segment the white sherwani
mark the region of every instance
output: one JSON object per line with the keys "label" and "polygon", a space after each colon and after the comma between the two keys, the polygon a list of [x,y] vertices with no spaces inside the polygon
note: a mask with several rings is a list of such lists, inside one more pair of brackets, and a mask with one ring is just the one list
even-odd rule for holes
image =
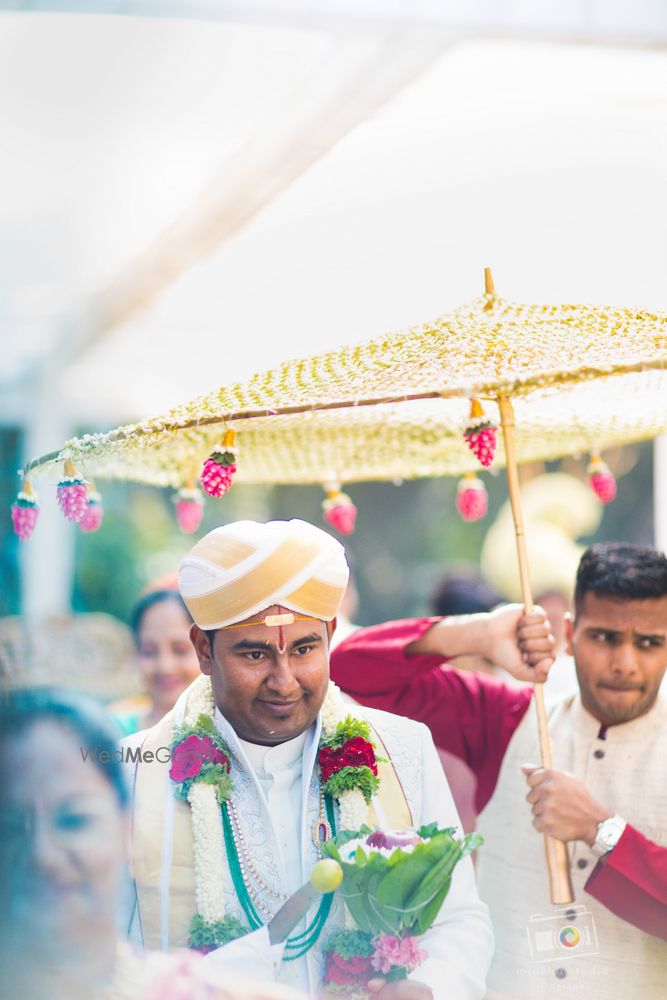
{"label": "white sherwani", "polygon": [[[234,803],[248,851],[263,884],[288,895],[305,883],[318,856],[312,829],[320,814],[319,780],[315,769],[320,732],[319,718],[308,733],[277,747],[261,747],[240,741],[228,722],[216,711],[216,723],[233,756]],[[436,1000],[481,1000],[485,993],[485,980],[494,944],[487,908],[478,898],[472,864],[468,857],[457,865],[450,890],[435,925],[422,939],[429,956],[411,977],[430,985]],[[354,712],[369,721],[384,744],[400,780],[416,825],[437,821],[442,828],[461,824],[428,729],[422,724],[384,712],[360,707]],[[280,980],[313,995],[320,991],[323,967],[319,944],[302,958],[292,962],[281,962],[283,945],[270,947],[265,929],[215,951],[209,958],[233,973]],[[271,895],[257,883],[252,884],[255,903],[265,921],[280,907],[281,900]],[[321,939],[343,926],[342,904],[335,903]],[[227,875],[227,912],[246,922]],[[126,746],[142,743],[142,733],[125,740]],[[134,919],[130,936],[141,941],[140,929]],[[315,915],[312,909],[305,922],[292,933],[300,933]]]}
{"label": "white sherwani", "polygon": [[[521,764],[540,762],[535,714],[529,709],[510,740],[493,797],[481,815],[477,826],[486,839],[479,857],[478,877],[482,898],[489,904],[496,936],[496,950],[489,978],[489,1000],[570,1000],[577,997],[593,1000],[656,1000],[667,995],[667,944],[616,916],[583,889],[598,860],[583,841],[568,844],[575,901],[570,907],[551,907],[542,836],[532,828],[530,806],[525,800],[528,789]],[[621,816],[654,842],[667,847],[667,696],[661,695],[649,713],[625,724],[609,727],[600,739],[600,723],[583,708],[579,693],[566,697],[549,708],[549,731],[553,739],[553,767],[576,775],[599,802]],[[576,934],[564,932],[567,927],[575,928]]]}

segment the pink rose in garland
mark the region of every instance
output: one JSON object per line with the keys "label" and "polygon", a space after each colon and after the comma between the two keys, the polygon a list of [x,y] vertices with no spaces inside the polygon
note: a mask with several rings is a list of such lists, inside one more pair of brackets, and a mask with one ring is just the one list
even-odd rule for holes
{"label": "pink rose in garland", "polygon": [[229,771],[229,760],[225,753],[215,745],[214,741],[209,736],[203,737],[191,734],[175,746],[172,752],[170,774],[171,779],[176,782],[181,782],[198,775],[206,763],[221,764]]}
{"label": "pink rose in garland", "polygon": [[171,763],[169,775],[176,787],[176,794],[183,799],[187,799],[188,793],[193,782],[201,781],[215,786],[217,798],[220,804],[230,797],[233,786],[230,776],[231,764],[231,756],[229,750],[216,728],[212,718],[202,713],[194,724],[183,723],[175,728],[171,749]]}
{"label": "pink rose in garland", "polygon": [[349,740],[338,748],[324,747],[320,750],[319,759],[322,781],[326,784],[331,776],[346,767],[367,767],[377,776],[377,765],[375,753],[373,746],[369,741],[361,737],[356,737]]}

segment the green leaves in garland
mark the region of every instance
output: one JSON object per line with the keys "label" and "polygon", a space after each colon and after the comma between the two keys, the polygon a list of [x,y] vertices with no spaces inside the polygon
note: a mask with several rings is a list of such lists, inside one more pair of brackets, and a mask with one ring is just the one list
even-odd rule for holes
{"label": "green leaves in garland", "polygon": [[343,792],[356,788],[360,790],[368,804],[379,788],[380,783],[378,778],[368,767],[346,766],[331,776],[327,781],[325,786],[326,792],[334,798],[338,798]]}
{"label": "green leaves in garland", "polygon": [[195,914],[192,919],[189,931],[189,946],[194,949],[205,954],[249,933],[249,928],[245,927],[238,919],[232,916],[227,916],[222,920],[214,922],[206,922],[199,914]]}
{"label": "green leaves in garland", "polygon": [[371,740],[371,733],[370,726],[364,721],[348,715],[343,722],[338,724],[331,735],[327,737],[323,735],[320,741],[320,748],[329,747],[333,749],[339,748],[349,741],[358,737],[370,742]]}

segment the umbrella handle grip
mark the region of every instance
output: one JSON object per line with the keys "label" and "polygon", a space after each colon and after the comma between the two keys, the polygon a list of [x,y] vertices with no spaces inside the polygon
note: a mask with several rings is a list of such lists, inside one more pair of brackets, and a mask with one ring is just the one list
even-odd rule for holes
{"label": "umbrella handle grip", "polygon": [[545,834],[545,850],[550,887],[550,900],[553,905],[564,905],[574,902],[574,895],[571,880],[568,854],[566,844]]}

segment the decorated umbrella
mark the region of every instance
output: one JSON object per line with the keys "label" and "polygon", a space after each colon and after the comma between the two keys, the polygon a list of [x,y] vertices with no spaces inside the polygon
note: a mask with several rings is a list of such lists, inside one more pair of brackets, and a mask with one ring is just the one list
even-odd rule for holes
{"label": "decorated umbrella", "polygon": [[[198,477],[205,492],[221,497],[233,482],[326,484],[325,517],[344,534],[352,528],[354,509],[339,484],[368,480],[392,480],[428,476],[463,475],[456,505],[471,520],[485,509],[483,486],[475,473],[479,466],[506,466],[515,526],[523,601],[527,608],[533,606],[519,496],[518,463],[591,452],[590,482],[604,503],[612,498],[616,487],[598,452],[607,447],[652,438],[667,429],[667,315],[634,309],[570,305],[550,306],[517,304],[497,297],[489,269],[485,271],[485,295],[468,305],[434,321],[354,347],[297,360],[175,408],[164,415],[103,434],[85,435],[27,464],[23,489],[13,508],[14,527],[23,539],[34,529],[38,508],[32,480],[64,469],[57,488],[63,514],[79,524],[86,515],[84,476],[130,480],[176,489],[177,514],[184,530],[197,530],[203,498],[195,485]],[[572,901],[565,845],[546,837],[552,903]],[[541,685],[535,693],[543,765],[551,766],[551,751]],[[496,442],[497,422],[502,426],[502,440]]]}

